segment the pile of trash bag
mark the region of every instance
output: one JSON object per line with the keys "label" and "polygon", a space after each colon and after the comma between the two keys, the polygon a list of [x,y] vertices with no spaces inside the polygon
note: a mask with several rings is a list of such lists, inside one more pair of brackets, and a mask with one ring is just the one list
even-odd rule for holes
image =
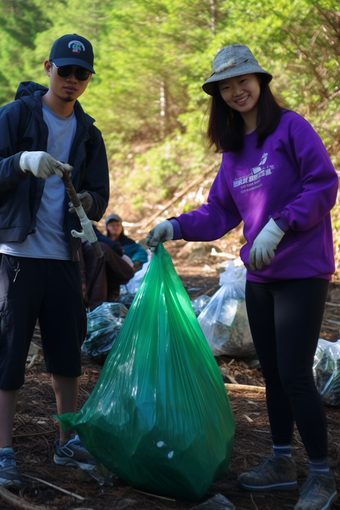
{"label": "pile of trash bag", "polygon": [[213,481],[227,473],[234,437],[235,425],[227,394],[219,368],[199,326],[189,298],[176,272],[169,255],[160,242],[128,313],[121,330],[107,358],[95,388],[79,413],[68,413],[57,417],[61,423],[63,430],[74,429],[80,437],[82,442],[95,458],[118,477],[140,490],[169,497],[185,499],[199,499],[207,492]]}
{"label": "pile of trash bag", "polygon": [[128,311],[128,309],[122,304],[114,302],[105,302],[87,314],[87,333],[82,347],[82,351],[93,360],[100,364],[103,364],[112,346],[120,331]]}
{"label": "pile of trash bag", "polygon": [[235,267],[234,261],[231,261],[221,275],[219,283],[221,287],[211,298],[210,301],[198,317],[198,321],[214,356],[223,355],[235,357],[243,357],[255,354],[255,349],[250,330],[247,314],[245,300],[246,269],[244,266],[240,267]]}
{"label": "pile of trash bag", "polygon": [[332,406],[340,406],[340,339],[335,342],[331,342],[323,339],[319,339],[314,358],[313,369],[314,378],[317,389],[325,403]]}
{"label": "pile of trash bag", "polygon": [[135,293],[130,293],[127,289],[126,285],[120,285],[119,295],[114,302],[123,304],[125,306],[129,309],[134,299],[135,295]]}

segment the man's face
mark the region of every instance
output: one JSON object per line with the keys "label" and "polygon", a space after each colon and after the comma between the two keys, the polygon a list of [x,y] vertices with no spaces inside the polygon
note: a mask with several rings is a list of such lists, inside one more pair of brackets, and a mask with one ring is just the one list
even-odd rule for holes
{"label": "man's face", "polygon": [[[46,74],[50,77],[50,90],[55,97],[66,102],[73,102],[84,93],[93,73],[89,73],[87,80],[79,80],[76,73],[77,69],[84,71],[84,68],[77,66],[66,66],[68,71],[72,71],[69,75],[65,77],[60,76],[58,73],[58,68],[50,62],[46,60],[45,65]],[[65,70],[63,68],[59,68],[61,73]]]}

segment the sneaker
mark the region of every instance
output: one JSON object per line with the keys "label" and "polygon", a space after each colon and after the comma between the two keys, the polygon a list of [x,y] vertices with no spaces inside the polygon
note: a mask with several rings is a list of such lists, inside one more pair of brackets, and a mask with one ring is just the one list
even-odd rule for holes
{"label": "sneaker", "polygon": [[283,455],[268,457],[259,465],[247,470],[238,477],[237,484],[240,488],[250,491],[262,491],[285,490],[293,490],[298,488],[297,481],[296,465],[295,464],[291,457]]}
{"label": "sneaker", "polygon": [[70,440],[64,446],[60,446],[59,439],[55,442],[56,449],[56,453],[54,456],[54,462],[59,465],[68,466],[78,467],[83,470],[92,470],[96,465],[96,460],[92,456],[82,444],[78,435],[72,434]]}
{"label": "sneaker", "polygon": [[328,473],[316,473],[311,472],[308,477],[307,480],[300,491],[300,498],[297,504],[294,508],[294,510],[327,510],[331,508],[332,503],[337,502],[338,496],[336,489],[336,485],[333,473],[331,471]]}
{"label": "sneaker", "polygon": [[9,487],[20,487],[23,483],[23,479],[19,472],[17,471],[16,467],[16,463],[14,451],[11,447],[6,447],[1,449],[0,450],[0,486]]}

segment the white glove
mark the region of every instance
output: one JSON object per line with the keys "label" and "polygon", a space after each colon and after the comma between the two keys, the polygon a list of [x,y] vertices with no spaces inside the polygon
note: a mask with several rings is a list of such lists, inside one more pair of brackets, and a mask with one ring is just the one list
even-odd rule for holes
{"label": "white glove", "polygon": [[70,165],[60,162],[55,159],[49,154],[43,151],[26,151],[22,153],[19,162],[20,168],[25,172],[30,172],[36,176],[36,177],[46,179],[52,175],[57,174],[61,179],[63,176],[63,170],[69,174],[72,172],[72,168]]}
{"label": "white glove", "polygon": [[285,233],[277,225],[273,219],[271,218],[255,239],[251,248],[249,256],[249,266],[251,270],[262,269],[264,262],[267,266],[275,256],[275,250]]}
{"label": "white glove", "polygon": [[174,231],[173,226],[169,220],[166,220],[155,226],[146,236],[145,242],[149,247],[151,252],[154,252],[157,246],[161,242],[165,242],[173,239]]}
{"label": "white glove", "polygon": [[[86,192],[82,192],[84,193],[78,193],[77,195],[80,201],[86,215],[90,211],[93,203],[93,199],[90,193]],[[71,201],[68,203],[69,209],[67,210],[71,213],[74,213],[75,211],[74,207]]]}

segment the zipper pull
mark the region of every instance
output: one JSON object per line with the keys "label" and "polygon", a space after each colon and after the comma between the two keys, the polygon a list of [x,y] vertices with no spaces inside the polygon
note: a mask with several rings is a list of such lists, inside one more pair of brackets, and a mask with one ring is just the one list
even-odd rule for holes
{"label": "zipper pull", "polygon": [[18,262],[18,267],[14,269],[15,275],[14,280],[13,278],[13,283],[15,283],[19,272],[20,272],[19,264]]}

